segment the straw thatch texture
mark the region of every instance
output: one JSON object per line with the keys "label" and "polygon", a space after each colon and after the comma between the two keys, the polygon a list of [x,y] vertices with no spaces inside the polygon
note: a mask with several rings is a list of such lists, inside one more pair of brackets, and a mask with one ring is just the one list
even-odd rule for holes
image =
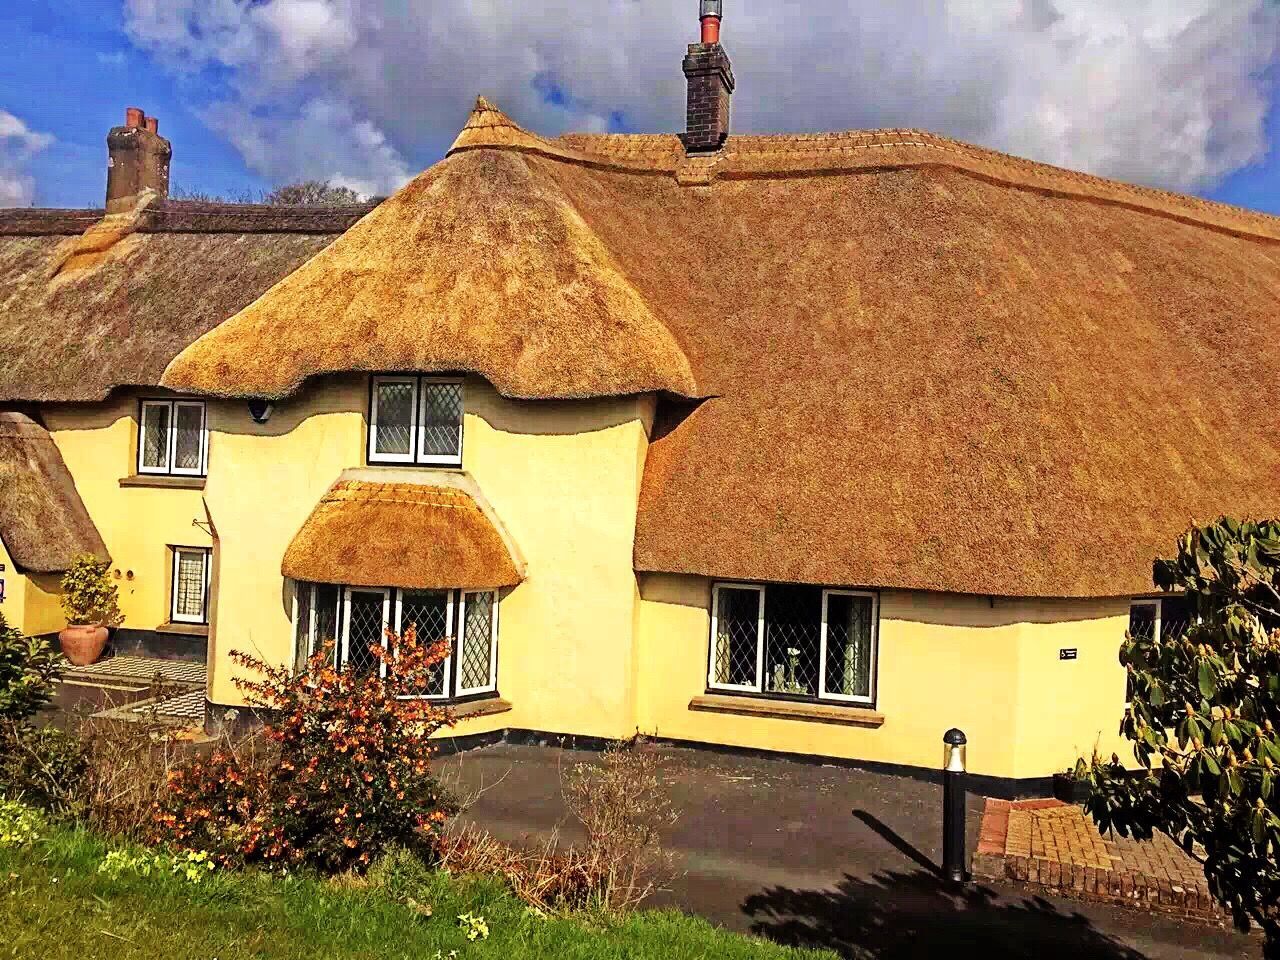
{"label": "straw thatch texture", "polygon": [[468,371],[484,375],[503,395],[525,398],[588,397],[658,391],[694,395],[698,388],[676,341],[629,282],[622,268],[545,175],[536,175],[520,154],[489,151],[460,154],[434,167],[387,200],[316,259],[275,286],[257,302],[186,349],[165,372],[165,385],[205,394],[280,397],[297,389],[307,377],[339,370]]}
{"label": "straw thatch texture", "polygon": [[115,385],[156,385],[165,366],[181,349],[256,298],[264,290],[310,258],[369,207],[334,214],[326,209],[309,215],[283,209],[273,218],[265,208],[235,209],[227,205],[177,205],[104,220],[98,211],[6,211],[0,214],[0,370],[0,402],[101,400]]}
{"label": "straw thatch texture", "polygon": [[503,536],[475,500],[463,490],[432,485],[341,480],[325,495],[288,547],[282,565],[282,575],[296,580],[358,586],[427,589],[494,589],[519,583],[523,578]]}
{"label": "straw thatch texture", "polygon": [[12,412],[0,412],[0,539],[14,562],[25,571],[52,573],[65,571],[77,555],[90,554],[104,560],[109,558],[104,542],[89,516],[60,453],[48,432],[25,415]]}
{"label": "straw thatch texture", "polygon": [[167,372],[166,383],[209,393],[281,395],[327,370],[471,370],[513,397],[575,397],[653,390],[710,398],[682,422],[668,416],[646,464],[635,545],[636,568],[724,577],[1032,596],[1118,596],[1150,590],[1150,563],[1194,517],[1280,514],[1280,443],[1273,428],[1280,387],[1268,360],[1280,333],[1280,219],[1073,173],[913,131],[733,138],[714,156],[688,158],[673,136],[536,137],[482,101],[446,161],[419,177],[313,261],[183,353]]}

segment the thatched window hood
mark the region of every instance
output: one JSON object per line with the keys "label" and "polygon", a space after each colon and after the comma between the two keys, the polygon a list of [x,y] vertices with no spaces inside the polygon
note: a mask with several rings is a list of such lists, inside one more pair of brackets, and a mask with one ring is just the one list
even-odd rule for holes
{"label": "thatched window hood", "polygon": [[282,574],[297,581],[411,589],[494,589],[517,585],[523,578],[523,565],[516,547],[476,486],[466,475],[429,471],[399,471],[389,480],[387,471],[355,470],[346,471],[321,500],[288,547],[282,565]]}

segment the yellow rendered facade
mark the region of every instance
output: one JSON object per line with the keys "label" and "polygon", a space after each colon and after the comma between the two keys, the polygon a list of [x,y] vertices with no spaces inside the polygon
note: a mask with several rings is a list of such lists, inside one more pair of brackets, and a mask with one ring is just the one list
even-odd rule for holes
{"label": "yellow rendered facade", "polygon": [[[200,489],[189,489],[121,486],[121,480],[135,475],[140,396],[165,398],[165,390],[143,392],[121,391],[99,404],[47,405],[40,410],[41,417],[59,449],[89,513],[104,540],[112,559],[112,576],[118,587],[124,628],[148,631],[163,627],[169,621],[173,546],[208,547],[212,544]],[[65,623],[60,613],[48,630],[59,630]]]}
{"label": "yellow rendered facade", "polygon": [[[499,611],[498,688],[513,710],[500,715],[466,721],[465,734],[512,726],[616,738],[634,733],[633,642],[637,597],[632,555],[637,500],[653,407],[649,397],[537,403],[503,399],[485,381],[473,377],[466,380],[462,470],[475,481],[517,546],[526,564],[526,581],[502,595]],[[241,703],[229,654],[234,648],[278,664],[292,658],[291,589],[279,571],[285,549],[321,497],[345,469],[360,467],[391,482],[422,468],[366,466],[368,377],[330,377],[276,406],[266,425],[253,424],[243,403],[217,402],[211,405],[210,467],[205,497],[218,544],[214,560],[215,611],[210,653],[210,699],[217,704]]]}
{"label": "yellow rendered facade", "polygon": [[[525,563],[526,581],[501,593],[497,685],[509,711],[461,720],[456,735],[508,728],[614,739],[642,733],[679,740],[925,768],[939,766],[943,731],[957,725],[969,735],[969,766],[974,773],[1017,779],[1045,777],[1095,749],[1128,753],[1117,733],[1126,683],[1116,655],[1127,624],[1128,600],[1032,600],[880,590],[876,700],[872,709],[843,708],[868,720],[865,726],[689,708],[706,691],[712,579],[678,574],[634,573],[632,557],[637,505],[653,417],[650,397],[528,402],[504,399],[480,377],[466,380],[462,470],[475,482],[509,534]],[[359,468],[393,481],[427,468],[367,466],[369,377],[353,374],[322,378],[276,406],[266,424],[254,424],[243,401],[209,401],[209,472],[202,490],[121,486],[120,479],[135,474],[139,393],[125,391],[100,404],[45,407],[44,418],[112,555],[127,627],[153,630],[169,619],[171,546],[213,546],[208,696],[215,705],[241,705],[230,652],[238,649],[282,665],[293,656],[292,587],[279,572],[284,550],[322,496],[346,469]],[[1,546],[8,596],[1,610],[29,634],[61,628],[55,579],[18,576]]]}
{"label": "yellow rendered facade", "polygon": [[[711,579],[662,573],[640,576],[638,723],[641,732],[681,740],[936,769],[941,764],[943,732],[955,725],[969,737],[968,764],[972,773],[1019,779],[1046,777],[1096,749],[1129,755],[1117,731],[1124,707],[1125,673],[1116,656],[1128,622],[1128,600],[1025,600],[890,590],[880,591],[877,674],[876,727],[690,710],[690,701],[707,688]],[[1076,650],[1075,660],[1060,659],[1062,649]]]}
{"label": "yellow rendered facade", "polygon": [[54,575],[21,573],[0,540],[0,581],[4,582],[0,594],[0,610],[9,625],[28,635],[40,635],[60,630],[64,622],[58,600],[58,577]]}

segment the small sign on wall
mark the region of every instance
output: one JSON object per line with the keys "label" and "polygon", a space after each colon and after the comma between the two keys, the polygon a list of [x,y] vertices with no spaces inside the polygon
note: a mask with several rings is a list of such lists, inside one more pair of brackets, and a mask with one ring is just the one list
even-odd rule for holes
{"label": "small sign on wall", "polygon": [[1077,648],[1062,648],[1059,652],[1060,661],[1073,661],[1077,659],[1078,653]]}
{"label": "small sign on wall", "polygon": [[5,582],[4,578],[0,577],[0,603],[3,603],[5,599]]}

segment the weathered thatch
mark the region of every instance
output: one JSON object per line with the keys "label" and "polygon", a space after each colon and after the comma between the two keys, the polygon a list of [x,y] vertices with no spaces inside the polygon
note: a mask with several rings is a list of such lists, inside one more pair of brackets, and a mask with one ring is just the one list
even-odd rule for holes
{"label": "weathered thatch", "polygon": [[637,568],[731,577],[1033,596],[1124,595],[1151,589],[1151,562],[1194,517],[1280,514],[1280,444],[1273,427],[1280,389],[1269,359],[1280,336],[1280,219],[1076,174],[909,131],[778,138],[740,137],[712,158],[686,159],[675,137],[576,137],[542,142],[482,110],[445,166],[468,159],[492,175],[519,160],[538,190],[568,205],[690,360],[700,392],[714,396],[652,446],[644,477],[635,554]]}
{"label": "weathered thatch", "polygon": [[450,485],[341,479],[326,494],[290,544],[282,564],[282,574],[295,580],[349,585],[430,589],[491,589],[518,584],[522,579],[521,564],[477,491],[469,491],[457,480]]}
{"label": "weathered thatch", "polygon": [[254,304],[186,349],[165,372],[166,385],[203,394],[279,397],[296,390],[307,377],[338,370],[473,371],[485,376],[504,395],[527,398],[587,397],[657,391],[694,395],[698,388],[677,343],[628,280],[625,271],[546,176],[537,176],[518,153],[486,152],[455,156],[418,177],[306,266],[282,281]]}
{"label": "weathered thatch", "polygon": [[104,542],[89,516],[60,453],[49,433],[25,415],[14,412],[0,412],[0,538],[14,563],[25,571],[52,573],[65,571],[77,555],[91,554],[105,561],[109,558]]}
{"label": "weathered thatch", "polygon": [[173,203],[104,219],[100,211],[0,211],[0,373],[0,402],[99,400],[117,385],[156,385],[165,366],[186,345],[252,301],[269,286],[306,261],[370,207],[299,209]]}

